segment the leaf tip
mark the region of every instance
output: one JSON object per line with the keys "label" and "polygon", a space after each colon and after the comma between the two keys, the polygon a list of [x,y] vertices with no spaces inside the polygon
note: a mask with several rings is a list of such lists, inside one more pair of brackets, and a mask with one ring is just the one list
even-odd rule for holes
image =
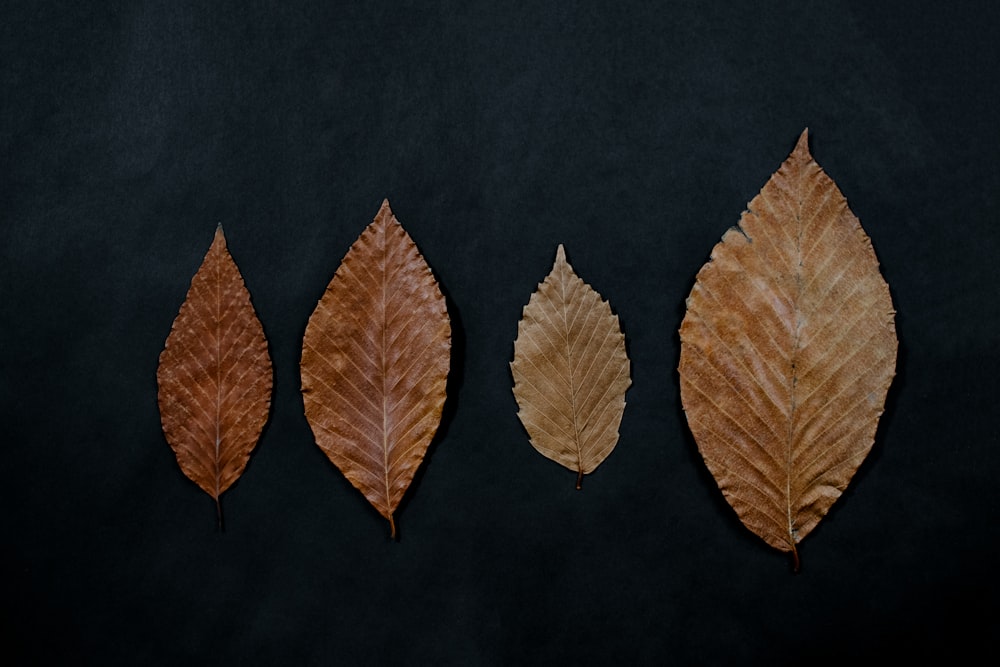
{"label": "leaf tip", "polygon": [[564,246],[563,244],[559,244],[557,248],[556,263],[566,263],[567,261]]}
{"label": "leaf tip", "polygon": [[384,198],[382,203],[372,223],[373,228],[384,229],[390,227],[394,224],[401,226],[394,214],[390,206],[388,198]]}
{"label": "leaf tip", "polygon": [[802,152],[809,155],[808,138],[808,126],[801,133],[794,150],[797,153]]}

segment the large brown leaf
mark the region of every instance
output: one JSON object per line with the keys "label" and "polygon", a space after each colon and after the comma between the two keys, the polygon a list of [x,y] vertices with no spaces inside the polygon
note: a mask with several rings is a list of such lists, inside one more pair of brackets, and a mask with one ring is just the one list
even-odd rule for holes
{"label": "large brown leaf", "polygon": [[844,490],[871,447],[895,366],[897,345],[892,302],[870,241],[838,188],[811,157],[804,131],[793,152],[748,206],[737,228],[729,229],[698,274],[681,328],[680,378],[682,403],[702,456],[727,499],[746,526],[773,547],[791,553],[798,568],[797,544],[809,534]]}
{"label": "large brown leaf", "polygon": [[192,280],[191,287],[169,334],[158,367],[158,398],[163,430],[183,472],[215,500],[220,528],[222,523],[220,497],[242,474],[268,417],[272,385],[272,367],[262,326],[256,316],[242,278],[228,252],[221,225],[201,266]]}
{"label": "large brown leaf", "polygon": [[625,407],[625,394],[630,384],[630,365],[619,321],[607,302],[572,271],[560,244],[552,270],[531,297],[519,324],[511,369],[514,380],[514,393],[520,409],[518,414],[529,435],[531,443],[540,453],[577,473],[577,489],[581,486],[583,475],[591,473],[613,450],[619,438],[618,430]]}
{"label": "large brown leaf", "polygon": [[319,447],[389,523],[395,537],[394,513],[411,482],[438,427],[444,403],[450,359],[451,330],[445,300],[425,260],[384,201],[376,217],[349,250],[310,318],[304,337],[301,372],[305,412]]}

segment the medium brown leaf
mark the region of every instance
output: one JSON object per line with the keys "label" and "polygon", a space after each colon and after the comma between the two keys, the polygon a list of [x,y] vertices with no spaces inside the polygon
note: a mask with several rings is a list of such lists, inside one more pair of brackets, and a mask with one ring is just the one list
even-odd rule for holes
{"label": "medium brown leaf", "polygon": [[807,132],[803,132],[793,152],[743,212],[738,228],[729,229],[698,274],[681,328],[680,378],[682,403],[702,456],[727,499],[747,527],[776,549],[792,553],[798,568],[797,544],[809,534],[844,490],[872,446],[877,425],[894,372],[897,346],[889,287],[880,274],[873,246],[836,185],[809,154]]}
{"label": "medium brown leaf", "polygon": [[411,482],[438,427],[444,403],[450,359],[451,330],[445,300],[425,260],[384,201],[376,217],[349,250],[310,318],[304,337],[301,372],[305,412],[319,447],[389,523],[395,537],[394,513]]}
{"label": "medium brown leaf", "polygon": [[158,367],[158,398],[163,430],[183,472],[215,500],[220,528],[223,520],[219,498],[242,474],[268,417],[272,385],[272,367],[262,327],[254,311],[242,277],[228,252],[221,225],[201,266],[192,280],[191,287],[169,334]]}
{"label": "medium brown leaf", "polygon": [[531,297],[519,324],[511,369],[514,380],[514,394],[519,405],[519,416],[529,435],[531,443],[540,453],[577,473],[577,489],[581,484],[583,475],[591,473],[613,450],[619,438],[618,429],[624,412],[626,391],[630,385],[630,364],[618,318],[600,295],[575,274],[566,259],[563,246],[559,245],[553,269]]}

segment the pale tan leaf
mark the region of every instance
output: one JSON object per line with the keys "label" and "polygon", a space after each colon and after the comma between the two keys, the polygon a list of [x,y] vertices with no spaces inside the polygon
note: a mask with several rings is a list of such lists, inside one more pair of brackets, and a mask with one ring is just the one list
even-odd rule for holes
{"label": "pale tan leaf", "polygon": [[215,500],[220,528],[222,520],[219,498],[242,474],[269,414],[273,375],[264,332],[251,304],[250,297],[239,271],[227,249],[221,225],[201,266],[192,280],[191,287],[169,334],[157,368],[158,398],[163,430],[183,472]]}
{"label": "pale tan leaf", "polygon": [[681,328],[680,380],[682,404],[702,456],[727,499],[747,527],[776,549],[791,552],[798,567],[797,544],[811,532],[844,490],[871,447],[895,368],[897,346],[891,297],[870,241],[836,185],[809,154],[807,132],[803,132],[795,149],[749,205],[737,228],[729,229],[698,274]]}
{"label": "pale tan leaf", "polygon": [[574,273],[560,244],[553,269],[531,297],[519,324],[511,369],[514,381],[513,391],[519,406],[518,414],[529,435],[531,444],[542,454],[577,473],[577,489],[581,484],[583,475],[591,473],[613,450],[619,438],[618,430],[625,407],[625,393],[631,383],[629,362],[618,318],[601,296]]}
{"label": "pale tan leaf", "polygon": [[440,423],[450,362],[451,330],[445,300],[425,260],[384,201],[376,217],[349,250],[308,322],[300,364],[305,412],[319,447],[388,522],[395,537],[394,514],[417,470]]}

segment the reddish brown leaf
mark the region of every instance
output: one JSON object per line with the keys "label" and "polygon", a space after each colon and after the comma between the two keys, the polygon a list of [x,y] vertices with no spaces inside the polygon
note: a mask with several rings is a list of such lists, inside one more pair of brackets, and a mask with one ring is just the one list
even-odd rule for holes
{"label": "reddish brown leaf", "polygon": [[583,475],[591,473],[613,450],[619,438],[618,430],[625,407],[625,394],[630,384],[630,364],[618,318],[599,294],[576,275],[566,259],[564,249],[560,244],[553,268],[531,297],[519,324],[511,370],[514,380],[514,393],[520,409],[518,414],[529,435],[531,443],[540,453],[577,473],[577,489],[581,486]]}
{"label": "reddish brown leaf", "polygon": [[444,402],[450,359],[451,330],[445,300],[426,262],[384,201],[376,217],[348,251],[310,319],[305,333],[301,364],[302,388],[306,415],[319,447],[388,522],[395,537],[394,513],[411,482],[438,427]]}
{"label": "reddish brown leaf", "polygon": [[221,225],[201,266],[192,280],[191,286],[161,353],[157,375],[159,389],[158,398],[163,430],[183,472],[215,500],[220,528],[222,519],[219,497],[241,476],[268,417],[272,385],[272,368],[262,327],[254,311],[242,278],[227,249]]}
{"label": "reddish brown leaf", "polygon": [[798,566],[797,544],[811,532],[844,490],[871,447],[895,366],[897,345],[892,302],[870,241],[838,188],[811,157],[804,131],[794,151],[748,206],[737,228],[729,229],[698,274],[681,328],[680,380],[683,407],[702,456],[724,494],[745,525],[774,548],[792,553]]}

